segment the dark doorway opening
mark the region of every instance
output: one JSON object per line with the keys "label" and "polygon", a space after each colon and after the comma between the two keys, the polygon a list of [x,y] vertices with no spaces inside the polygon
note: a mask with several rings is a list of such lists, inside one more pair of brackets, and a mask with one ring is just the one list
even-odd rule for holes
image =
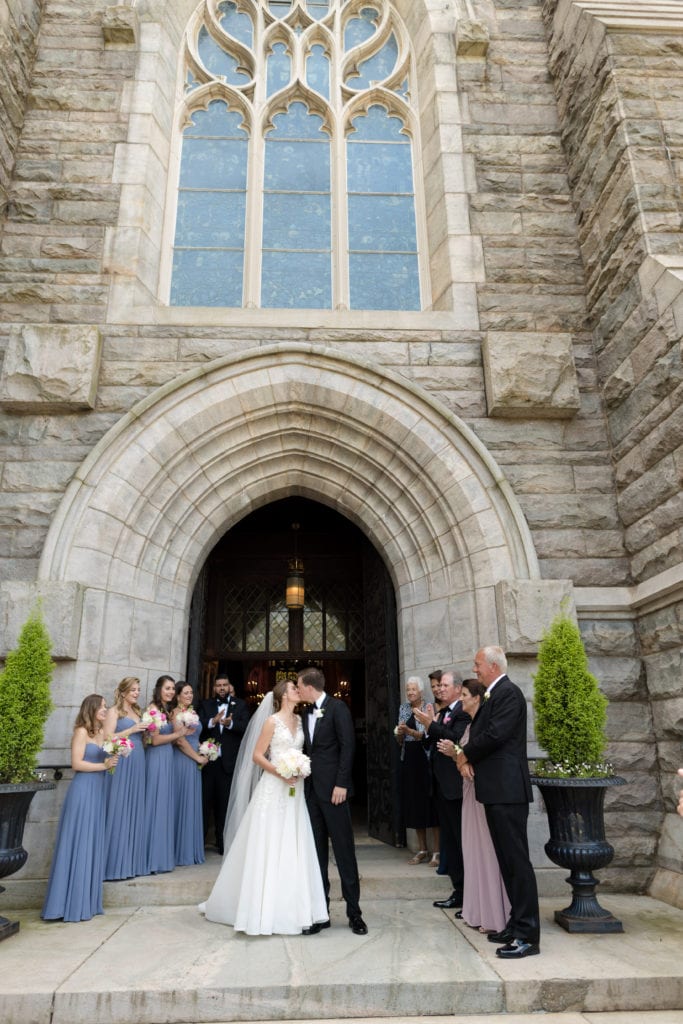
{"label": "dark doorway opening", "polygon": [[[404,845],[405,835],[400,819],[397,748],[392,733],[397,718],[399,691],[395,597],[390,577],[381,559],[360,529],[334,510],[304,498],[288,498],[269,504],[247,516],[217,543],[203,567],[193,595],[187,677],[195,681],[202,697],[210,694],[217,671],[224,671],[253,710],[278,679],[292,675],[313,663],[326,674],[326,691],[348,702],[356,729],[356,753],[354,765],[354,817],[360,826],[365,821],[370,835],[396,845]],[[286,591],[288,573],[293,587]]]}

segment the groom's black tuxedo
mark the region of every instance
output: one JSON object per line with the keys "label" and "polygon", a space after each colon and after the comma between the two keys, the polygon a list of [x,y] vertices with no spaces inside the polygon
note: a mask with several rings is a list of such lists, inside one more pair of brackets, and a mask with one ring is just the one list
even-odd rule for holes
{"label": "groom's black tuxedo", "polygon": [[534,944],[538,944],[540,923],[536,879],[529,857],[527,831],[528,806],[533,799],[527,760],[527,714],[526,701],[520,689],[505,674],[496,683],[473,720],[468,741],[463,750],[467,759],[474,767],[474,783],[476,799],[484,805],[489,829],[511,906],[509,926],[513,937]]}
{"label": "groom's black tuxedo", "polygon": [[[210,762],[202,769],[202,781],[204,828],[206,834],[209,816],[213,811],[216,845],[219,852],[223,853],[223,832],[235,764],[241,741],[249,721],[249,713],[246,703],[238,698],[230,697],[220,702],[215,696],[201,702],[198,712],[202,727],[201,740],[212,739],[220,747],[220,755],[214,762]],[[222,728],[217,724],[208,726],[218,713],[219,704],[226,703],[230,700],[229,711],[232,715],[232,728]]]}
{"label": "groom's black tuxedo", "polygon": [[349,801],[334,805],[331,801],[334,788],[341,787],[347,789],[347,798],[352,794],[352,770],[355,747],[355,735],[352,717],[346,704],[341,700],[326,695],[320,709],[321,715],[316,717],[312,742],[310,734],[310,720],[315,713],[313,708],[303,715],[304,750],[311,760],[311,774],[305,781],[305,791],[328,907],[330,886],[328,874],[328,840],[331,840],[349,918],[360,916],[360,888]]}
{"label": "groom's black tuxedo", "polygon": [[458,744],[471,719],[458,699],[452,705],[442,709],[427,730],[425,743],[432,747],[431,761],[437,810],[441,832],[441,841],[454,894],[462,900],[464,883],[464,868],[462,852],[462,778],[453,758],[438,751],[436,741],[440,739],[448,739]]}

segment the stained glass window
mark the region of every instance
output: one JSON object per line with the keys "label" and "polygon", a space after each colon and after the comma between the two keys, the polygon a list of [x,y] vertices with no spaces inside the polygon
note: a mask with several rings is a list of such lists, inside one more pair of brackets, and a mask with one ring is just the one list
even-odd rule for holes
{"label": "stained glass window", "polygon": [[414,62],[406,29],[388,0],[374,0],[363,6],[341,0],[205,0],[186,35],[186,63],[182,141],[170,297],[171,305],[246,306],[267,308],[417,310],[424,306],[428,283],[421,278],[419,202],[414,169],[419,140],[414,103]]}

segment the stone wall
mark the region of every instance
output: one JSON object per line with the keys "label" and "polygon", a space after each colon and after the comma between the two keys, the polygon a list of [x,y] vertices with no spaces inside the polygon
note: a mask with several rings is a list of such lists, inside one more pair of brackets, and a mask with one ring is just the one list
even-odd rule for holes
{"label": "stone wall", "polygon": [[[662,781],[662,795],[643,791],[636,807],[666,810],[659,854],[658,890],[683,903],[683,878],[680,874],[683,823],[672,814],[674,797],[673,771],[681,762],[683,667],[680,594],[683,541],[683,371],[680,340],[683,333],[682,174],[683,139],[680,116],[683,99],[683,12],[670,5],[639,3],[605,5],[554,0],[543,5],[550,38],[550,66],[556,84],[558,106],[586,276],[588,308],[613,455],[619,512],[634,581],[671,577],[671,596],[640,616],[636,634],[643,653],[655,743],[633,749],[637,770],[654,759]],[[644,704],[641,726],[650,713]]]}
{"label": "stone wall", "polygon": [[0,0],[0,218],[4,219],[10,180],[14,164],[16,146],[21,132],[42,10],[44,0]]}

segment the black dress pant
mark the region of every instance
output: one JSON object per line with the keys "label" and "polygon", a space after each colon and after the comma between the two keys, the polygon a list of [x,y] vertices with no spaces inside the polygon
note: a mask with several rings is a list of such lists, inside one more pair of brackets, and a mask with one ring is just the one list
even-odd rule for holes
{"label": "black dress pant", "polygon": [[536,878],[529,856],[527,829],[528,804],[485,804],[485,811],[490,833],[511,907],[509,923],[513,937],[535,944],[539,942],[540,920]]}
{"label": "black dress pant", "polygon": [[218,759],[216,761],[207,763],[202,770],[202,798],[204,833],[206,838],[207,832],[211,818],[213,818],[216,846],[219,853],[223,854],[223,835],[233,773],[227,773]]}
{"label": "black dress pant", "polygon": [[331,841],[337,868],[340,876],[342,895],[346,903],[347,917],[360,916],[360,884],[355,849],[350,807],[348,801],[335,805],[328,801],[319,800],[311,789],[306,798],[328,907],[330,886],[328,870],[329,856],[329,841]]}
{"label": "black dress pant", "polygon": [[446,857],[447,870],[450,878],[454,893],[458,899],[462,899],[464,882],[464,868],[462,852],[462,799],[447,799],[436,782],[436,802],[441,834],[441,846],[445,853]]}

